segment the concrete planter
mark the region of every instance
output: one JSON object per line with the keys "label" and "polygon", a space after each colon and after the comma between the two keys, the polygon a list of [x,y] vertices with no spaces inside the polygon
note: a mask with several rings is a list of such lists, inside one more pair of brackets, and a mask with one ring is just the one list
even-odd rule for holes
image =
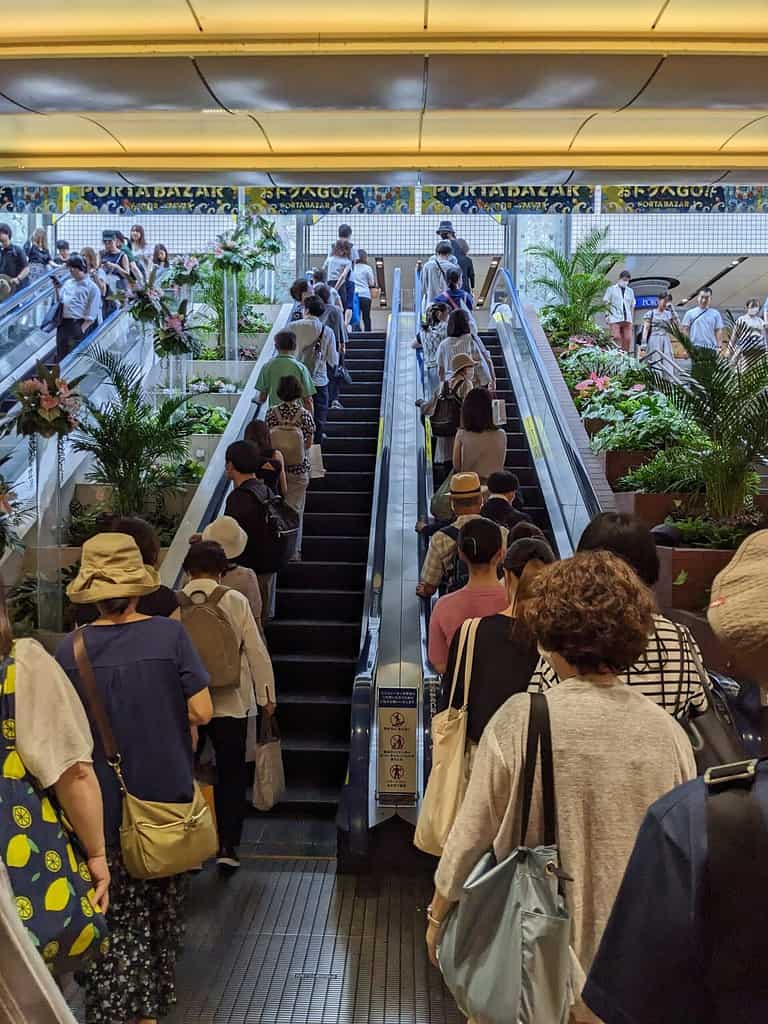
{"label": "concrete planter", "polygon": [[189,440],[189,456],[193,458],[207,466],[212,456],[221,440],[221,435],[214,435],[192,434]]}
{"label": "concrete planter", "polygon": [[243,349],[245,348],[253,350],[257,356],[260,354],[268,337],[268,333],[260,333],[252,334],[240,333],[238,339],[240,348]]}
{"label": "concrete planter", "polygon": [[241,396],[241,393],[222,393],[206,392],[204,393],[193,393],[190,404],[208,407],[215,407],[220,406],[230,411],[234,410]]}
{"label": "concrete planter", "polygon": [[634,451],[619,450],[615,451],[609,451],[602,454],[605,467],[605,476],[612,489],[618,481],[631,470],[643,465],[652,459],[655,453],[651,451]]}
{"label": "concrete planter", "polygon": [[227,379],[235,382],[243,386],[247,381],[253,370],[253,363],[249,361],[217,360],[208,361],[202,360],[193,360],[189,365],[189,379],[208,376]]}
{"label": "concrete planter", "polygon": [[731,550],[659,546],[660,576],[655,589],[661,609],[674,608],[695,612],[701,611],[707,607],[714,578],[731,560],[735,552]]}
{"label": "concrete planter", "polygon": [[687,504],[694,496],[682,493],[670,493],[660,494],[636,492],[615,492],[615,501],[617,512],[632,516],[651,527],[661,524],[666,518],[682,505],[687,508]]}

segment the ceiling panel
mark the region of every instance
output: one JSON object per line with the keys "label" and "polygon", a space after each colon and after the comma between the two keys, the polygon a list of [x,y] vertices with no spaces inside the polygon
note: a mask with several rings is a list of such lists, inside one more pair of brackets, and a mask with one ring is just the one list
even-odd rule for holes
{"label": "ceiling panel", "polygon": [[52,157],[73,154],[120,154],[122,150],[119,145],[106,131],[90,121],[76,115],[65,114],[53,116],[30,114],[4,116],[0,122],[0,154],[19,156],[41,154]]}
{"label": "ceiling panel", "polygon": [[768,57],[683,56],[669,56],[631,108],[693,109],[700,108],[730,110],[746,110],[765,109],[768,98]]}
{"label": "ceiling panel", "polygon": [[422,104],[424,60],[421,56],[344,56],[260,57],[199,58],[198,65],[217,98],[230,109],[277,112],[295,109],[365,109],[418,110]]}
{"label": "ceiling panel", "polygon": [[186,0],[136,0],[123,4],[108,4],[100,0],[77,0],[69,5],[58,0],[34,0],[28,4],[20,3],[14,5],[11,17],[4,17],[0,23],[0,41],[20,39],[39,42],[95,38],[106,40],[135,37],[137,32],[146,39],[199,32]]}
{"label": "ceiling panel", "polygon": [[395,154],[416,153],[418,149],[419,117],[418,112],[390,112],[382,113],[335,111],[319,115],[315,113],[256,114],[276,153],[293,154],[301,153],[340,154],[339,166],[344,167],[344,154],[375,153],[390,153]]}
{"label": "ceiling panel", "polygon": [[575,170],[568,184],[609,185],[661,185],[684,184],[712,184],[718,182],[726,172],[723,168],[714,170],[650,171],[643,169],[632,169],[631,167],[621,171],[609,170]]}
{"label": "ceiling panel", "polygon": [[429,58],[427,109],[609,109],[614,110],[628,103],[648,79],[658,62],[658,56],[607,56],[558,54],[544,59],[537,55],[500,54],[496,55],[433,56]]}
{"label": "ceiling panel", "polygon": [[688,35],[710,33],[731,33],[755,35],[759,33],[768,31],[768,3],[764,0],[730,0],[726,7],[720,0],[671,0],[659,19],[657,31],[664,33],[684,33]]}
{"label": "ceiling panel", "polygon": [[83,60],[0,60],[0,91],[18,103],[34,110],[50,112],[154,111],[177,111],[198,110],[215,105],[189,60],[181,58],[125,58],[107,59],[98,58]]}
{"label": "ceiling panel", "polygon": [[323,186],[343,186],[347,187],[360,186],[412,186],[418,183],[418,171],[388,171],[348,173],[331,171],[319,173],[305,172],[290,172],[272,171],[270,176],[275,186],[280,187]]}
{"label": "ceiling panel", "polygon": [[585,125],[574,142],[572,150],[575,154],[596,151],[620,154],[647,151],[670,154],[716,152],[726,139],[754,116],[751,112],[709,111],[659,111],[655,110],[641,111],[629,110],[619,113],[600,113]]}
{"label": "ceiling panel", "polygon": [[562,151],[567,148],[569,141],[589,112],[584,110],[578,113],[487,111],[462,112],[428,111],[423,118],[422,151],[451,150],[470,154],[491,153],[514,153],[527,151],[545,153]]}
{"label": "ceiling panel", "polygon": [[562,185],[570,182],[571,169],[555,169],[538,171],[534,170],[527,171],[495,169],[490,171],[480,171],[468,170],[463,172],[423,171],[420,176],[423,184],[442,185],[496,185],[500,184],[519,185]]}
{"label": "ceiling panel", "polygon": [[570,32],[604,32],[613,30],[618,33],[625,33],[650,30],[661,5],[661,0],[641,0],[618,7],[609,0],[540,0],[535,3],[511,3],[507,0],[485,0],[469,9],[463,0],[430,0],[428,8],[428,29],[434,32],[456,32],[459,28],[467,29],[468,19],[485,26],[489,32],[501,32],[518,34],[555,32],[560,35]]}
{"label": "ceiling panel", "polygon": [[132,184],[144,186],[177,186],[184,185],[203,186],[234,185],[270,187],[272,182],[267,172],[253,171],[220,171],[216,172],[174,171],[139,171],[129,170],[124,173]]}
{"label": "ceiling panel", "polygon": [[[768,148],[768,112],[757,120],[751,119],[753,123],[746,122],[740,131],[723,146],[723,153],[756,152],[766,152]],[[763,178],[767,177],[764,171]],[[768,95],[765,101],[768,102]]]}
{"label": "ceiling panel", "polygon": [[99,115],[98,122],[118,138],[129,154],[154,154],[166,157],[176,155],[195,156],[199,154],[257,154],[269,152],[269,146],[257,124],[248,116],[213,112],[209,113],[152,114],[124,113]]}
{"label": "ceiling panel", "polygon": [[352,6],[345,0],[326,0],[320,6],[313,0],[294,0],[288,5],[265,0],[255,3],[248,3],[241,0],[192,0],[192,5],[205,33],[228,34],[241,37],[248,34],[266,35],[273,34],[295,35],[300,33],[319,34],[342,33],[347,37],[380,30],[389,34],[404,32],[421,32],[423,28],[423,6],[413,0],[388,0],[384,8],[374,3],[363,3]]}

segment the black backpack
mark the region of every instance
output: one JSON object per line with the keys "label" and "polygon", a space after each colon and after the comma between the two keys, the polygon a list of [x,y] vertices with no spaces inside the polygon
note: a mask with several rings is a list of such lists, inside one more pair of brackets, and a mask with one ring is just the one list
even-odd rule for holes
{"label": "black backpack", "polygon": [[455,435],[460,427],[462,402],[455,390],[451,390],[449,382],[445,382],[436,403],[435,409],[430,418],[432,435],[436,437],[450,437]]}
{"label": "black backpack", "polygon": [[445,589],[447,593],[451,593],[467,585],[469,581],[469,570],[467,565],[460,557],[458,549],[459,528],[452,525],[444,528],[440,531],[452,539],[456,545],[450,572],[447,577]]}
{"label": "black backpack", "polygon": [[257,518],[261,520],[260,536],[255,536],[250,523],[247,532],[249,536],[248,548],[258,552],[259,573],[275,572],[284,567],[290,556],[293,543],[299,528],[299,515],[285,500],[282,496],[276,494],[262,481],[253,477],[243,483],[240,489],[251,495],[263,514]]}

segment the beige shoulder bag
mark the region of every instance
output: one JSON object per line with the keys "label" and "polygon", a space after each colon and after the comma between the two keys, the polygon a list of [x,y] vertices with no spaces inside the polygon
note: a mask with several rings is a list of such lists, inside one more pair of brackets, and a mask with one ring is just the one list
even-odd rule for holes
{"label": "beige shoulder bag", "polygon": [[[448,708],[434,716],[431,727],[432,743],[432,768],[422,802],[413,843],[420,849],[435,856],[440,856],[464,797],[469,776],[467,753],[468,706],[476,635],[480,618],[468,619],[462,624],[455,662]],[[463,700],[461,709],[453,708],[453,700],[463,663]]]}
{"label": "beige shoulder bag", "polygon": [[74,633],[73,644],[74,654],[85,702],[96,724],[108,763],[115,772],[123,795],[123,813],[120,835],[121,850],[126,869],[132,877],[143,880],[163,878],[183,873],[201,864],[216,853],[218,843],[215,826],[208,806],[196,782],[191,803],[170,803],[142,800],[128,793],[121,767],[121,758],[104,703],[98,689],[81,628]]}

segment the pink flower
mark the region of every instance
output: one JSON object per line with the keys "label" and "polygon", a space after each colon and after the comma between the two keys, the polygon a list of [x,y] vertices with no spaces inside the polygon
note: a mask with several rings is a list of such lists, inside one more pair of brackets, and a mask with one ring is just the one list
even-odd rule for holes
{"label": "pink flower", "polygon": [[636,392],[641,392],[646,389],[644,383],[635,383],[629,390]]}
{"label": "pink flower", "polygon": [[184,327],[184,321],[179,315],[169,315],[164,319],[164,324],[167,329],[177,334],[182,334]]}
{"label": "pink flower", "polygon": [[198,260],[193,257],[187,257],[184,261],[184,268],[189,271],[197,268],[198,264]]}
{"label": "pink flower", "polygon": [[56,382],[56,386],[59,393],[62,397],[66,397],[69,393],[69,386],[66,381],[59,379]]}
{"label": "pink flower", "polygon": [[590,373],[590,377],[580,382],[575,385],[575,390],[580,391],[584,391],[593,389],[597,391],[605,390],[610,382],[610,377],[606,375],[604,376],[598,376],[594,371]]}
{"label": "pink flower", "polygon": [[42,409],[48,411],[57,408],[59,404],[59,400],[57,397],[48,395],[42,395],[40,401],[40,405]]}

